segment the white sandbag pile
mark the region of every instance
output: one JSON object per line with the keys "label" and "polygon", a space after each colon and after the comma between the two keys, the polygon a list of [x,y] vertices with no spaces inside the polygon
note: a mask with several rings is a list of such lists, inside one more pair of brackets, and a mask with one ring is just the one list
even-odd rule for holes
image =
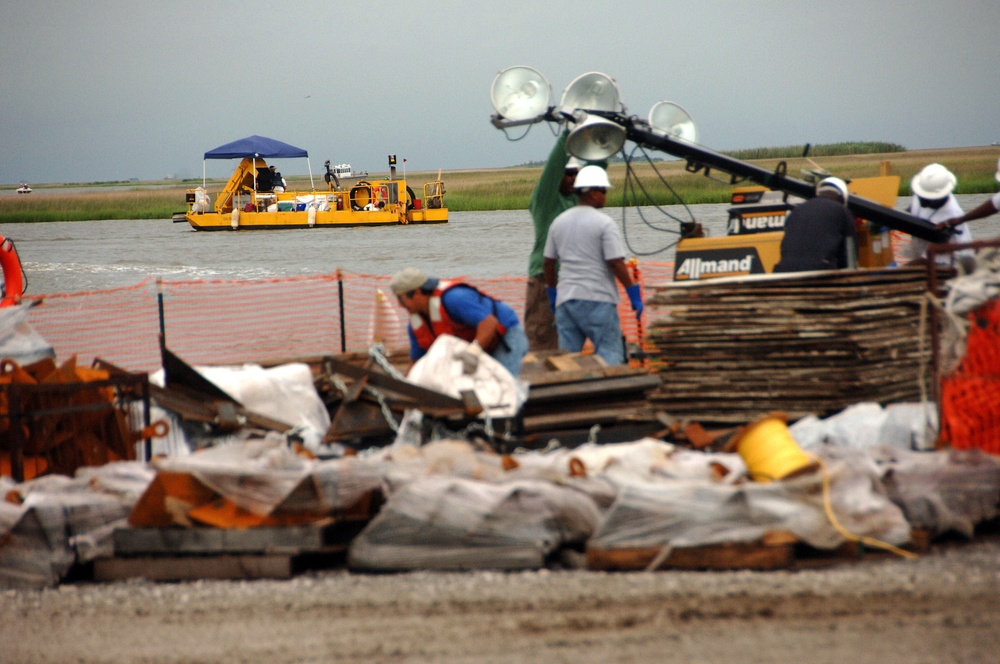
{"label": "white sandbag pile", "polygon": [[125,526],[127,517],[138,497],[153,477],[153,471],[144,464],[136,462],[116,462],[102,467],[81,469],[74,478],[58,475],[45,476],[16,485],[8,478],[0,477],[0,493],[7,499],[0,501],[0,587],[42,588],[57,585],[75,564],[87,563],[99,557],[113,555],[112,538],[113,528]]}
{"label": "white sandbag pile", "polygon": [[[772,482],[753,482],[740,454],[695,452],[655,439],[500,455],[460,440],[439,440],[420,447],[399,443],[362,456],[320,460],[290,446],[280,435],[258,440],[233,443],[147,464],[123,462],[79,470],[76,477],[47,476],[19,484],[0,479],[0,587],[48,587],[63,580],[73,565],[113,554],[112,533],[118,527],[246,527],[255,520],[263,525],[330,523],[358,505],[382,506],[365,513],[363,530],[348,543],[348,566],[354,570],[535,569],[596,554],[641,551],[664,561],[672,550],[719,544],[758,543],[770,533],[785,533],[818,549],[834,549],[850,539],[876,540],[890,547],[907,544],[914,528],[937,534],[953,531],[970,537],[977,523],[998,517],[1000,461],[986,454],[948,451],[917,452],[890,445],[869,448],[833,443],[828,435],[811,450],[822,463],[806,472]],[[238,515],[217,508],[222,502],[233,505]]]}
{"label": "white sandbag pile", "polygon": [[350,546],[348,564],[356,570],[485,569],[536,569],[545,566],[547,556],[563,546],[582,546],[599,522],[600,513],[593,501],[579,491],[542,481],[524,480],[495,484],[455,477],[431,476],[409,483],[396,493]]}

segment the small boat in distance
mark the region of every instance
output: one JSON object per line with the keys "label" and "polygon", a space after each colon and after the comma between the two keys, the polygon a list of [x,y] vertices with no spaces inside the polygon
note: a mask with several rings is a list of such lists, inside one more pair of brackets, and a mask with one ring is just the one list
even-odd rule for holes
{"label": "small boat in distance", "polygon": [[205,185],[186,191],[187,211],[174,214],[174,222],[187,221],[194,230],[263,230],[322,227],[340,227],[421,223],[447,223],[449,214],[444,202],[444,186],[440,179],[423,184],[418,196],[404,178],[396,178],[395,155],[389,157],[390,172],[388,179],[360,179],[349,185],[342,185],[338,173],[350,172],[350,177],[362,177],[345,164],[332,167],[326,162],[325,189],[316,189],[310,166],[310,189],[305,191],[289,190],[283,178],[265,160],[270,159],[306,158],[308,164],[308,153],[302,149],[267,137],[251,136],[219,147],[205,153],[204,159],[241,159],[229,180],[214,199]]}
{"label": "small boat in distance", "polygon": [[28,183],[21,182],[16,190],[18,194],[30,194],[33,190],[26,184]]}

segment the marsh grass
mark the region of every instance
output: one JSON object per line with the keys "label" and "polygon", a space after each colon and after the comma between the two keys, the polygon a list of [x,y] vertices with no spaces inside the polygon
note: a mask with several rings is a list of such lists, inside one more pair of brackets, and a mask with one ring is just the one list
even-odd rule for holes
{"label": "marsh grass", "polygon": [[[192,182],[153,186],[151,182],[134,188],[74,193],[71,187],[44,185],[35,188],[59,188],[58,193],[46,192],[42,195],[12,195],[0,197],[0,223],[19,223],[105,219],[168,219],[176,212],[185,209],[185,190],[197,185]],[[811,160],[831,173],[845,179],[878,176],[883,163],[887,162],[891,173],[901,177],[899,196],[909,196],[911,177],[929,163],[938,162],[947,166],[958,178],[957,194],[990,193],[996,190],[995,174],[999,150],[994,147],[963,148],[876,153],[859,155],[812,155]],[[613,162],[608,169],[612,184],[608,206],[621,206],[626,195],[628,205],[724,203],[729,201],[733,185],[728,174],[712,172],[710,177],[685,171],[684,161],[635,162],[631,166],[630,187],[625,188],[627,165]],[[453,211],[526,209],[535,183],[541,171],[541,166],[519,166],[507,168],[447,171],[441,174],[445,184],[447,207]],[[789,176],[801,177],[801,169],[813,167],[813,163],[800,157],[753,159],[752,164],[772,171],[784,160]],[[409,172],[406,183],[421,197],[423,183],[438,178],[438,172]],[[305,193],[310,190],[308,175],[287,177],[290,187]],[[214,199],[226,181],[214,180],[207,185]],[[373,179],[387,174],[371,174]]]}

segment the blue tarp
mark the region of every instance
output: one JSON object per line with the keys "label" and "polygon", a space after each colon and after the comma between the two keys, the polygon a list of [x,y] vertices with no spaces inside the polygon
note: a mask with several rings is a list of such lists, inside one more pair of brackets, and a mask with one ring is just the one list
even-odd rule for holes
{"label": "blue tarp", "polygon": [[278,158],[307,158],[309,153],[305,150],[270,138],[254,135],[218,147],[203,154],[205,159],[227,159],[249,157]]}

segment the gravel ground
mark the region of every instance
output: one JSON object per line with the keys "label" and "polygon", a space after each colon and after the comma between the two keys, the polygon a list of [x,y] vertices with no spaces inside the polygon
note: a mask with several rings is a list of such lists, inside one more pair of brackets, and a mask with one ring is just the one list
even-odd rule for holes
{"label": "gravel ground", "polygon": [[619,662],[880,662],[885,663],[996,662],[1000,644],[1000,537],[992,535],[970,542],[938,544],[915,561],[880,552],[829,567],[773,572],[699,572],[607,573],[580,571],[355,574],[340,570],[307,573],[285,581],[204,581],[170,584],[142,582],[97,583],[81,582],[43,591],[0,591],[1,661],[21,664],[71,662],[268,662],[572,662],[576,664]]}

